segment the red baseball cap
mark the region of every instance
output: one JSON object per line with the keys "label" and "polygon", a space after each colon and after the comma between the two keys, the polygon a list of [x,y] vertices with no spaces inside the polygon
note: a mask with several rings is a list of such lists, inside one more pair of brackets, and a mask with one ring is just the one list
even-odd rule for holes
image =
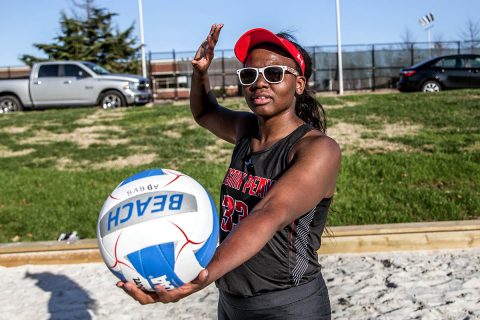
{"label": "red baseball cap", "polygon": [[300,67],[303,75],[305,74],[305,65],[303,56],[296,46],[288,40],[283,38],[279,37],[272,32],[266,29],[262,28],[256,28],[248,31],[241,36],[236,43],[234,50],[236,56],[240,62],[244,63],[251,49],[260,44],[265,43],[270,43],[275,45],[287,51]]}

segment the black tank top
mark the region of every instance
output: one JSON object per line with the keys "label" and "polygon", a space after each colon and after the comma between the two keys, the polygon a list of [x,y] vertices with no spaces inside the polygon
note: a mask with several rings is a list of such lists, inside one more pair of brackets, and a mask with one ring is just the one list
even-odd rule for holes
{"label": "black tank top", "polygon": [[[224,292],[239,296],[247,297],[284,289],[306,283],[319,276],[320,270],[317,253],[321,243],[321,235],[324,229],[331,198],[325,198],[318,205],[283,229],[277,232],[271,240],[253,257],[237,268],[226,274],[216,282],[217,287]],[[220,242],[224,240],[235,225],[249,214],[255,206],[289,167],[288,154],[292,146],[309,131],[313,128],[307,124],[303,124],[286,137],[280,140],[267,150],[256,152],[251,151],[251,136],[243,137],[237,144],[234,149],[229,169],[226,174],[221,188]]]}

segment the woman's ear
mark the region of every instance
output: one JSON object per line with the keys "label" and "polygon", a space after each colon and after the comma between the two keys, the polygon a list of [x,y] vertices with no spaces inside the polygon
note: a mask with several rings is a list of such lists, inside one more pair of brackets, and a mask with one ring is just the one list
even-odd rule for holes
{"label": "woman's ear", "polygon": [[296,79],[296,88],[295,92],[297,95],[301,95],[304,91],[306,86],[306,78],[303,76],[297,76]]}

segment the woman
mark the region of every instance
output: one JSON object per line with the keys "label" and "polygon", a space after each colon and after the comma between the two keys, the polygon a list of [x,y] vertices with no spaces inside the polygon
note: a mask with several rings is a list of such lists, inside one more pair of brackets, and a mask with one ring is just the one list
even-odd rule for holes
{"label": "woman", "polygon": [[325,120],[320,118],[319,105],[306,91],[307,81],[312,72],[310,59],[305,50],[282,34],[278,36],[265,29],[253,29],[244,34],[235,45],[236,56],[245,66],[237,71],[246,101],[252,112],[240,112],[229,110],[219,105],[209,86],[208,70],[214,55],[214,48],[218,40],[222,24],[214,24],[207,38],[198,51],[192,63],[194,67],[190,100],[192,114],[197,122],[222,139],[235,144],[231,163],[222,185],[221,198],[220,244],[211,262],[194,281],[169,292],[159,286],[156,293],[146,293],[129,283],[118,283],[125,291],[142,304],[157,302],[173,302],[204,288],[215,280],[220,292],[218,319],[330,319],[330,306],[327,289],[321,275],[316,253],[334,191],[340,164],[340,150],[336,142],[325,135]]}

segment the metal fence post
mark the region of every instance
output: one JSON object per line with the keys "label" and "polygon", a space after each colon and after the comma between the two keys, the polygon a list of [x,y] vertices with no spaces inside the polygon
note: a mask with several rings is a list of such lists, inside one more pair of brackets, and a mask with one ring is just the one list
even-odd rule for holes
{"label": "metal fence post", "polygon": [[372,65],[372,76],[371,74],[372,82],[372,91],[375,91],[376,89],[376,76],[375,71],[376,73],[375,56],[375,45],[372,45],[371,53]]}
{"label": "metal fence post", "polygon": [[410,65],[414,65],[414,45],[412,42],[410,45],[410,49],[411,61]]}
{"label": "metal fence post", "polygon": [[313,85],[314,91],[316,91],[317,85],[316,67],[316,47],[313,47],[312,60],[313,78]]}
{"label": "metal fence post", "polygon": [[222,73],[222,99],[224,100],[226,97],[226,86],[225,69],[225,63],[224,50],[222,50],[222,57],[221,61]]}
{"label": "metal fence post", "polygon": [[150,87],[151,90],[153,95],[152,98],[153,102],[155,99],[155,95],[156,95],[155,91],[153,78],[152,71],[152,53],[150,50],[148,53],[148,79]]}
{"label": "metal fence post", "polygon": [[178,79],[176,61],[176,56],[175,49],[172,50],[173,64],[174,82],[174,99],[175,101],[178,100]]}
{"label": "metal fence post", "polygon": [[461,52],[461,46],[460,41],[457,41],[457,54],[460,54]]}
{"label": "metal fence post", "polygon": [[148,51],[148,78],[151,78],[152,70],[152,62],[151,64],[152,56],[152,52],[150,51]]}

